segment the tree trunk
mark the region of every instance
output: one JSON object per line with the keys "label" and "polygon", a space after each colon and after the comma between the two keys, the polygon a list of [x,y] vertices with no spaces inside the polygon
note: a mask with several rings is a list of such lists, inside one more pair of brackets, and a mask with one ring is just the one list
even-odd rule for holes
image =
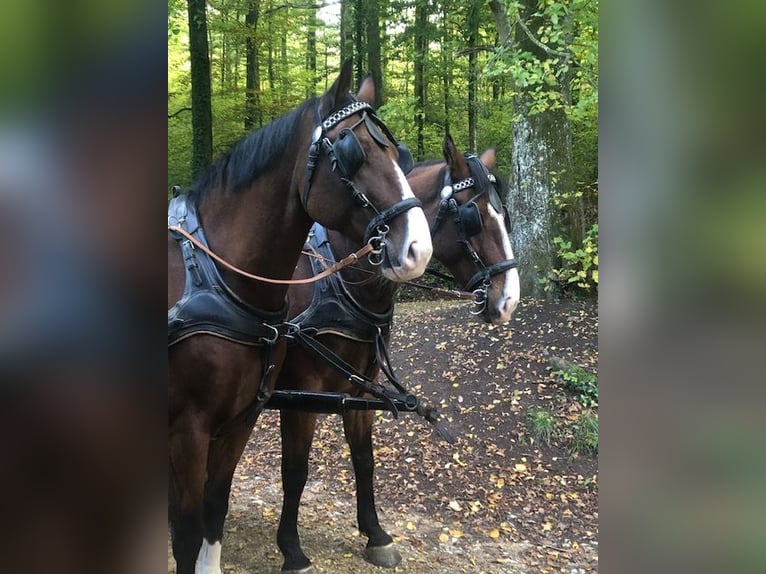
{"label": "tree trunk", "polygon": [[220,88],[222,93],[225,93],[227,80],[228,55],[227,44],[228,12],[225,6],[221,6],[220,15],[223,26],[223,30],[221,33],[221,50],[220,73]]}
{"label": "tree trunk", "polygon": [[444,116],[444,125],[445,133],[450,133],[450,95],[452,80],[452,59],[451,50],[449,49],[450,33],[448,22],[448,7],[446,2],[442,2],[442,47],[441,45],[442,65],[443,96]]}
{"label": "tree trunk", "polygon": [[478,40],[480,3],[474,0],[469,7],[466,24],[467,30],[467,42],[469,50],[468,85],[468,128],[469,142],[468,147],[470,151],[476,152],[478,144],[477,123],[477,83],[478,79],[477,60],[477,51],[475,50]]}
{"label": "tree trunk", "polygon": [[192,177],[196,178],[203,169],[209,165],[212,159],[212,120],[211,97],[211,76],[207,29],[206,8],[205,0],[188,0],[189,43],[190,47],[191,75],[192,138],[192,154],[191,165]]}
{"label": "tree trunk", "polygon": [[315,5],[308,9],[307,36],[306,68],[307,73],[306,98],[313,96],[316,92],[317,74],[316,34],[317,22],[317,9]]}
{"label": "tree trunk", "polygon": [[385,102],[382,72],[381,51],[381,32],[379,3],[375,0],[366,0],[365,14],[367,22],[366,37],[367,35],[367,67],[375,86],[375,101],[372,105],[377,109]]}
{"label": "tree trunk", "polygon": [[[281,37],[280,66],[280,98],[282,102],[286,102],[288,95],[288,84],[289,80],[288,75],[287,39],[287,34],[282,32]],[[286,16],[289,22],[289,7],[285,10],[288,12]]]}
{"label": "tree trunk", "polygon": [[366,52],[366,45],[364,33],[365,27],[364,0],[355,0],[354,21],[354,25],[355,55],[354,53],[357,85],[360,85],[364,75],[364,56]]}
{"label": "tree trunk", "polygon": [[416,0],[415,15],[415,28],[414,32],[415,50],[414,64],[415,68],[414,88],[416,104],[415,119],[417,131],[416,161],[423,161],[425,156],[424,141],[425,109],[426,101],[425,78],[425,69],[427,54],[426,28],[428,15],[427,10],[427,0]]}
{"label": "tree trunk", "polygon": [[252,130],[256,123],[260,126],[264,123],[260,103],[260,75],[258,53],[258,45],[256,36],[260,6],[260,0],[249,0],[246,21],[246,100],[244,126],[247,131]]}
{"label": "tree trunk", "polygon": [[[514,86],[514,110],[519,119],[512,128],[512,165],[510,178],[509,204],[513,222],[511,239],[519,267],[523,295],[545,296],[545,286],[556,287],[547,280],[551,269],[558,266],[558,259],[552,239],[562,231],[561,212],[554,206],[553,199],[560,191],[568,191],[571,186],[572,141],[571,127],[563,109],[549,110],[534,114],[530,113],[531,96],[523,86]],[[516,50],[527,51],[542,59],[547,57],[529,39],[520,27],[513,32],[509,18],[502,3],[492,0],[490,4],[497,23],[501,42]],[[530,30],[536,30],[541,22],[529,16],[536,11],[536,0],[523,0],[523,15]],[[548,297],[555,295],[554,291],[548,291]]]}
{"label": "tree trunk", "polygon": [[354,57],[354,12],[352,0],[341,0],[340,28],[340,60],[341,64]]}

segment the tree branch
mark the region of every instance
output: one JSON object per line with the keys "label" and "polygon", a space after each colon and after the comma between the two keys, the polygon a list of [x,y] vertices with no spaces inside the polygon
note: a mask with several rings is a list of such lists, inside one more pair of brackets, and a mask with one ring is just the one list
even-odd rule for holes
{"label": "tree branch", "polygon": [[516,21],[519,26],[525,33],[531,42],[550,56],[561,58],[566,61],[570,59],[574,61],[574,58],[571,53],[567,53],[556,51],[539,41],[531,32],[521,17],[519,16]]}
{"label": "tree branch", "polygon": [[464,56],[474,52],[485,51],[493,52],[496,48],[495,46],[487,45],[481,45],[458,50],[455,54],[458,56]]}
{"label": "tree branch", "polygon": [[574,66],[580,68],[591,76],[595,76],[595,73],[589,68],[581,64],[574,56],[571,52],[561,52],[553,49],[540,42],[532,33],[520,15],[517,18],[516,22],[528,37],[530,41],[543,51],[550,56],[563,59],[565,61],[571,61]]}
{"label": "tree branch", "polygon": [[193,111],[191,107],[184,107],[171,114],[168,114],[168,119],[174,118],[183,112],[189,111],[189,112]]}

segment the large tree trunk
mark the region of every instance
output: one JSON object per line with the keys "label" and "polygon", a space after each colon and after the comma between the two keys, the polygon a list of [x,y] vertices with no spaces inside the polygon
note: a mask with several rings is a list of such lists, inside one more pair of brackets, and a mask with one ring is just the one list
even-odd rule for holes
{"label": "large tree trunk", "polygon": [[567,189],[567,170],[571,163],[571,137],[570,126],[563,110],[548,111],[533,115],[529,115],[529,100],[520,93],[514,100],[515,109],[520,118],[513,127],[512,164],[510,183],[509,204],[514,222],[512,240],[516,257],[519,262],[519,271],[523,293],[535,296],[542,296],[551,269],[558,266],[558,259],[552,238],[562,233],[561,212],[554,204],[553,198],[559,190]]}
{"label": "large tree trunk", "polygon": [[191,75],[192,138],[192,154],[191,165],[192,177],[196,178],[203,169],[209,165],[212,159],[212,120],[211,97],[211,80],[210,61],[208,47],[207,22],[205,9],[206,5],[205,0],[188,0],[188,11]]}
{"label": "large tree trunk", "polygon": [[260,74],[258,54],[257,29],[260,6],[260,0],[249,0],[246,21],[246,104],[244,122],[245,130],[252,130],[256,123],[260,126],[264,123],[260,102]]}
{"label": "large tree trunk", "polygon": [[[558,266],[558,259],[552,238],[562,233],[561,212],[554,205],[553,198],[559,193],[571,189],[572,138],[570,125],[563,109],[549,110],[535,114],[530,114],[531,96],[523,86],[515,86],[514,107],[518,120],[512,128],[512,165],[510,179],[509,203],[513,222],[511,239],[519,267],[522,295],[545,296],[545,286],[556,287],[547,280],[551,269]],[[496,0],[491,0],[490,5],[495,17],[501,41],[516,50],[531,52],[541,59],[547,58],[518,25],[513,29],[504,5]],[[530,30],[536,30],[541,23],[530,16],[536,9],[536,0],[523,0],[523,15]],[[547,291],[548,297],[556,294],[552,291]]]}
{"label": "large tree trunk", "polygon": [[426,101],[425,78],[425,69],[427,54],[426,28],[428,15],[427,8],[427,0],[416,0],[415,17],[415,28],[414,32],[415,38],[414,87],[416,103],[415,120],[417,131],[417,138],[416,161],[423,161],[425,156],[424,141],[425,109]]}
{"label": "large tree trunk", "polygon": [[385,102],[382,72],[381,51],[380,10],[378,0],[366,0],[365,14],[367,21],[367,28],[366,32],[367,40],[367,58],[368,70],[375,85],[375,101],[373,105],[377,109]]}

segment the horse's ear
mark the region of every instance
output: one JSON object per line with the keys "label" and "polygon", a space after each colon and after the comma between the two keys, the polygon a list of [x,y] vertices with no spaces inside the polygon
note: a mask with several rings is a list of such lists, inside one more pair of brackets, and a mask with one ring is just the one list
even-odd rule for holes
{"label": "horse's ear", "polygon": [[494,169],[496,166],[496,152],[495,148],[489,148],[483,152],[480,157],[480,161],[489,169]]}
{"label": "horse's ear", "polygon": [[454,172],[464,165],[465,161],[463,156],[457,148],[450,134],[446,133],[443,142],[443,153],[445,160],[450,168],[450,171]]}
{"label": "horse's ear", "polygon": [[353,67],[353,60],[347,59],[344,63],[338,77],[326,93],[322,96],[322,109],[323,115],[327,115],[345,101],[347,96],[350,91],[352,83]]}
{"label": "horse's ear", "polygon": [[376,89],[371,75],[368,75],[363,81],[361,86],[357,95],[357,99],[364,102],[368,103],[372,105],[375,101],[375,95]]}

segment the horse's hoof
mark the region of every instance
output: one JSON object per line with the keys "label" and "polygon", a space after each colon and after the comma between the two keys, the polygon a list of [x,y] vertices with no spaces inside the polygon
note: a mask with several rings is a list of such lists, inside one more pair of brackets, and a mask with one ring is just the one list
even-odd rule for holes
{"label": "horse's hoof", "polygon": [[300,569],[289,569],[291,570],[282,569],[281,572],[283,574],[314,574],[314,569],[312,564]]}
{"label": "horse's hoof", "polygon": [[365,550],[365,559],[374,565],[388,568],[392,568],[400,564],[402,559],[401,555],[395,548],[393,543],[390,543],[384,546],[379,546],[367,547]]}

